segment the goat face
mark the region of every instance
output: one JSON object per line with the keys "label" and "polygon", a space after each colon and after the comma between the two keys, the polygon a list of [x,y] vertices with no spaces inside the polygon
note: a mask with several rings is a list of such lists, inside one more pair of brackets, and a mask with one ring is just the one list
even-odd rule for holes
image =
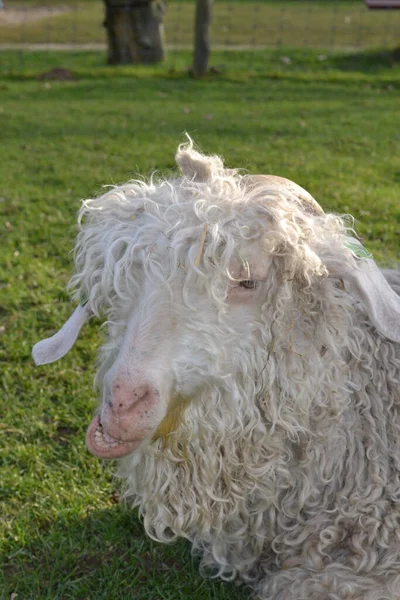
{"label": "goat face", "polygon": [[[102,353],[104,361],[97,377],[102,399],[100,414],[92,422],[88,430],[87,443],[89,450],[101,458],[116,458],[133,451],[145,440],[151,440],[167,433],[174,428],[183,408],[198,395],[200,389],[209,386],[227,387],[244,371],[253,383],[256,365],[261,365],[261,356],[256,360],[254,349],[259,346],[262,327],[262,308],[267,292],[268,255],[260,250],[260,239],[249,240],[227,258],[226,238],[218,234],[219,257],[210,247],[216,244],[207,237],[206,226],[192,213],[193,224],[176,229],[167,236],[154,228],[151,243],[136,253],[135,261],[129,268],[132,279],[125,290],[124,283],[114,285],[118,274],[114,270],[113,285],[119,292],[108,309],[109,338]],[[143,213],[140,219],[147,232],[153,217]],[[120,253],[116,258],[115,269],[120,269],[124,258]],[[137,239],[144,239],[139,229]],[[236,220],[235,229],[243,224]]]}

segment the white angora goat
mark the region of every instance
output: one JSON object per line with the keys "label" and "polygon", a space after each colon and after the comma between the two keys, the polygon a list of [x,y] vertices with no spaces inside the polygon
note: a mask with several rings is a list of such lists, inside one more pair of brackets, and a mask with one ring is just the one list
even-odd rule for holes
{"label": "white angora goat", "polygon": [[108,332],[96,381],[103,401],[87,432],[87,447],[97,458],[120,459],[119,474],[126,479],[126,497],[140,508],[147,534],[159,541],[187,537],[202,554],[202,565],[226,579],[237,577],[251,585],[261,599],[281,600],[400,600],[400,318],[399,275],[392,271],[385,277],[339,216],[327,214],[305,190],[285,179],[272,176],[250,176],[225,168],[220,158],[200,155],[190,143],[177,149],[177,162],[183,175],[167,180],[133,181],[83,203],[75,255],[76,270],[70,284],[80,305],[58,334],[37,344],[33,352],[37,364],[54,361],[71,348],[83,323],[93,314],[106,317]]}

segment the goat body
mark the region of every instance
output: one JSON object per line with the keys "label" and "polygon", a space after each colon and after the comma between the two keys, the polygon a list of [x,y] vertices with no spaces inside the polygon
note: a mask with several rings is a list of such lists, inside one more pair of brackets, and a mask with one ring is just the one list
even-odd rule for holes
{"label": "goat body", "polygon": [[70,285],[81,305],[57,335],[36,345],[33,354],[37,363],[51,362],[69,351],[83,323],[93,314],[107,318],[108,338],[101,351],[96,383],[103,400],[87,432],[87,447],[98,458],[119,458],[119,475],[125,479],[125,497],[140,509],[148,535],[159,541],[187,537],[202,556],[202,567],[228,580],[237,577],[250,584],[262,600],[400,600],[400,319],[400,275],[394,271],[383,274],[352,235],[349,220],[325,212],[307,192],[288,180],[271,176],[249,176],[225,168],[220,158],[200,155],[190,143],[178,149],[177,160],[183,175],[169,180],[132,181],[82,205],[75,255],[76,270]]}

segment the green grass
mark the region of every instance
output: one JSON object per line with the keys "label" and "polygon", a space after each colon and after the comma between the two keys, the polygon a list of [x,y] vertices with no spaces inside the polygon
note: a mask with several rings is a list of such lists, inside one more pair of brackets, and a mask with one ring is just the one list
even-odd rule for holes
{"label": "green grass", "polygon": [[[150,68],[106,68],[101,54],[27,54],[22,68],[17,53],[1,54],[8,66],[0,82],[0,232],[2,260],[0,267],[0,378],[2,390],[0,398],[0,599],[9,599],[13,592],[22,600],[243,600],[250,597],[246,589],[201,579],[186,542],[166,547],[147,540],[135,515],[118,507],[112,472],[84,450],[84,435],[95,401],[92,385],[95,355],[102,336],[97,322],[89,323],[75,348],[60,362],[36,369],[30,355],[32,344],[55,331],[72,310],[64,288],[71,271],[75,219],[80,199],[98,193],[102,184],[123,181],[136,174],[173,168],[175,148],[187,130],[205,151],[222,153],[229,165],[245,167],[251,172],[275,173],[291,178],[310,190],[326,209],[354,213],[365,244],[383,264],[400,263],[399,157],[400,131],[397,125],[400,94],[400,73],[394,54],[333,55],[321,61],[318,53],[305,54],[285,49],[292,62],[286,65],[276,52],[215,54],[212,62],[221,65],[221,72],[200,80],[189,79],[184,72],[190,54],[173,55],[169,64]],[[76,79],[70,82],[42,82],[35,77],[50,65],[62,65],[66,59]]]}
{"label": "green grass", "polygon": [[[226,46],[243,45],[269,47],[300,47],[365,48],[391,46],[399,43],[400,11],[370,11],[361,0],[288,0],[281,2],[266,0],[238,0],[222,1],[216,0],[213,10],[212,41],[215,46]],[[21,25],[1,27],[1,43],[75,43],[80,44],[105,42],[105,33],[102,23],[104,18],[102,1],[70,0],[58,3],[72,8],[68,12],[37,21],[27,21]],[[166,39],[169,46],[192,46],[193,40],[194,0],[185,2],[175,0],[169,3],[165,20]],[[24,8],[47,4],[42,2],[23,2]],[[51,6],[56,6],[55,2],[46,2]]]}

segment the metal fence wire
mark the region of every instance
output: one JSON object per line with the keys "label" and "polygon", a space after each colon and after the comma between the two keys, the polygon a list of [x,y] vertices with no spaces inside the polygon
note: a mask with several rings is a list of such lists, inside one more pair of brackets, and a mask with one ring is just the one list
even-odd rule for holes
{"label": "metal fence wire", "polygon": [[[289,48],[316,49],[323,51],[381,49],[394,48],[400,46],[400,10],[389,8],[377,11],[371,11],[363,0],[214,0],[211,35],[212,50],[239,50],[254,51],[269,48],[281,50]],[[0,0],[0,51],[18,50],[22,64],[25,51],[50,50],[71,51],[86,49],[106,51],[106,32],[103,25],[105,12],[104,3],[100,0],[60,0],[60,4],[44,0],[40,3],[36,0],[21,2],[9,0]],[[171,0],[167,5],[163,19],[167,52],[193,48],[195,0]]]}

